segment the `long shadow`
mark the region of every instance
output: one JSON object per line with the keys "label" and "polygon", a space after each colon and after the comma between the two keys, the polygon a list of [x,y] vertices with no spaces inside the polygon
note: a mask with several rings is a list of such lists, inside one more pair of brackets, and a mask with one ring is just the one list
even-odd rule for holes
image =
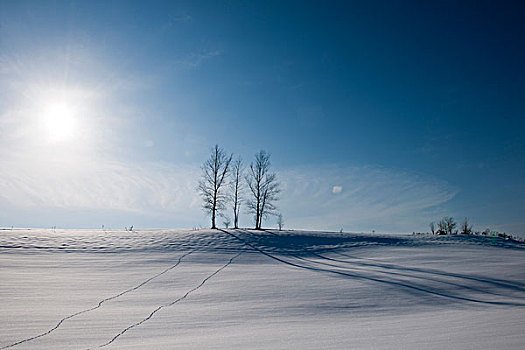
{"label": "long shadow", "polygon": [[276,236],[262,234],[268,230],[248,230],[251,234],[260,238],[262,243],[279,251],[279,253],[292,252],[298,253],[303,249],[314,250],[318,252],[331,251],[333,246],[337,246],[347,248],[354,248],[387,245],[385,246],[433,246],[445,244],[467,244],[473,246],[486,246],[486,247],[525,251],[525,243],[516,241],[507,240],[497,237],[488,237],[468,235],[426,236],[409,236],[358,234],[353,234],[329,232],[309,232],[303,235],[302,231],[281,231],[287,234],[280,234]]}
{"label": "long shadow", "polygon": [[[380,265],[366,264],[361,264],[343,260],[331,258],[317,253],[305,250],[310,255],[323,259],[324,261],[313,261],[306,258],[304,254],[302,256],[294,254],[287,254],[295,258],[303,261],[307,263],[312,263],[326,266],[341,269],[342,267],[325,261],[331,261],[338,263],[342,263],[349,266],[343,268],[350,269],[358,272],[361,270],[353,265],[371,267],[375,268],[370,272],[382,274],[389,276],[398,276],[414,278],[422,280],[435,282],[452,286],[467,289],[471,291],[476,291],[478,292],[501,296],[506,296],[499,293],[495,293],[469,286],[467,286],[457,283],[441,280],[437,278],[428,277],[393,271],[382,271],[378,269]],[[279,235],[269,230],[263,229],[263,231],[275,236],[279,236]]]}
{"label": "long shadow", "polygon": [[[339,252],[338,249],[326,250],[333,253],[353,259],[358,260],[359,261],[349,261],[327,257],[309,249],[304,249],[303,253],[319,257],[323,259],[329,260],[342,263],[362,266],[400,271],[407,271],[455,278],[474,281],[508,289],[512,289],[521,292],[525,292],[525,283],[521,283],[517,281],[509,281],[484,277],[484,278],[459,274],[455,273],[451,273],[433,269],[426,269],[401,266],[387,263],[377,262],[376,260],[368,258],[362,258],[353,256]],[[262,230],[274,236],[281,237],[281,236],[269,230]],[[363,260],[371,261],[373,262],[363,262]],[[414,277],[414,275],[408,275],[406,276]]]}
{"label": "long shadow", "polygon": [[[484,277],[484,278],[459,274],[455,273],[451,273],[433,269],[426,269],[407,267],[401,267],[396,265],[385,263],[370,263],[355,261],[350,262],[346,261],[347,263],[356,264],[362,266],[379,267],[379,268],[399,270],[410,271],[418,273],[432,274],[446,277],[450,277],[474,281],[493,285],[494,286],[515,290],[521,292],[525,292],[524,284],[517,281],[510,281]],[[366,259],[353,256],[336,251],[334,251],[335,254],[353,259],[362,260],[374,260],[372,259]],[[342,260],[325,257],[326,259],[344,262],[346,260]]]}
{"label": "long shadow", "polygon": [[[314,266],[310,266],[296,262],[290,261],[281,257],[278,257],[253,244],[242,238],[239,235],[220,229],[219,230],[236,238],[252,249],[272,259],[287,265],[306,270],[330,274],[356,279],[375,282],[392,286],[405,288],[409,290],[415,291],[426,294],[464,302],[470,302],[479,304],[511,306],[525,306],[525,303],[506,302],[494,301],[488,301],[449,294],[441,291],[429,289],[427,286],[396,280],[389,280],[362,274],[323,268]],[[251,232],[240,230],[236,230],[242,233],[251,234]],[[294,257],[304,261],[304,257],[296,256]],[[316,262],[308,260],[311,263],[316,264]]]}
{"label": "long shadow", "polygon": [[[327,257],[318,253],[305,250],[305,252],[312,256],[315,256],[324,260],[342,263],[351,266],[345,268],[360,271],[360,270],[353,265],[371,267],[375,268],[370,272],[382,274],[389,276],[400,276],[435,282],[460,288],[471,291],[498,296],[509,297],[508,295],[501,293],[497,293],[484,289],[480,289],[475,287],[431,277],[423,276],[417,276],[417,275],[393,271],[382,271],[377,268],[386,268],[378,264],[370,264],[354,262]],[[318,264],[335,268],[341,268],[343,267],[322,261],[313,261],[308,259],[304,256],[299,256],[295,254],[288,254],[297,259],[310,263]],[[390,264],[388,269],[402,271],[403,269],[394,265]],[[424,273],[429,274],[432,276],[437,274],[419,269],[418,273]],[[510,286],[511,289],[523,292],[523,289],[515,286]],[[280,236],[275,233],[268,230],[262,230],[274,236]],[[470,279],[478,282],[483,280],[472,278],[465,278],[468,276],[464,276],[463,279]],[[509,284],[496,283],[506,288],[509,288]],[[451,277],[451,275],[449,274],[440,273],[441,276]],[[484,283],[494,284],[494,282],[487,282],[485,279]],[[416,285],[413,281],[412,285]]]}
{"label": "long shadow", "polygon": [[[481,293],[482,293],[500,296],[508,296],[500,293],[495,293],[490,291],[484,290],[478,288],[440,279],[431,277],[414,275],[414,274],[405,273],[392,271],[382,271],[375,268],[369,271],[378,274],[382,274],[390,277],[393,276],[408,277],[414,279],[439,283]],[[312,253],[312,255],[317,257],[328,261],[332,261],[342,263],[349,265],[343,268],[347,270],[349,269],[358,272],[363,271],[359,268],[352,265],[359,265],[351,262],[342,260],[334,259],[316,253]],[[343,267],[331,263],[320,261],[313,261],[308,259],[303,256],[291,255],[300,260],[307,262],[326,266],[335,268],[342,269]]]}
{"label": "long shadow", "polygon": [[280,254],[307,254],[311,251],[324,252],[332,251],[336,247],[343,247],[347,248],[354,247],[384,246],[413,245],[414,243],[410,238],[395,236],[390,237],[386,236],[369,236],[353,234],[317,233],[309,233],[306,235],[296,232],[286,235],[277,235],[267,230],[254,231],[240,230],[246,233],[249,232],[252,237],[257,237],[260,244],[277,251]]}
{"label": "long shadow", "polygon": [[82,310],[67,316],[61,319],[56,325],[45,332],[29,338],[24,339],[9,345],[3,346],[0,350],[10,348],[48,335],[59,328],[64,322],[75,317],[95,310],[101,307],[105,303],[109,301],[136,290],[155,279],[174,269],[181,263],[183,258],[194,252],[190,251],[180,256],[175,264],[147,279],[135,286],[110,297],[100,300],[97,305],[87,309]]}

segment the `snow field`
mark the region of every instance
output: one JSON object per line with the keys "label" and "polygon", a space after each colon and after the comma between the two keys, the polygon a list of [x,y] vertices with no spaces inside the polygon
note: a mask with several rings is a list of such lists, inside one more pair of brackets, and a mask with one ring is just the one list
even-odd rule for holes
{"label": "snow field", "polygon": [[376,349],[477,349],[481,348],[520,349],[524,347],[523,323],[525,319],[525,271],[523,245],[491,240],[400,236],[377,236],[299,232],[255,232],[242,230],[212,231],[153,230],[133,232],[61,231],[32,230],[20,232],[0,231],[0,295],[3,307],[0,323],[0,348],[19,349],[87,349],[92,348],[153,349],[266,349],[270,348],[289,349]]}

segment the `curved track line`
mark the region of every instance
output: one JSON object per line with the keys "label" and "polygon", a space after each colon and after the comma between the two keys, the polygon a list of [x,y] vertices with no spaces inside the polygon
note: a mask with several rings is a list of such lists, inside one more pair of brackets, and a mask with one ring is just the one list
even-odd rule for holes
{"label": "curved track line", "polygon": [[18,345],[24,343],[34,340],[47,335],[51,333],[60,327],[62,323],[69,319],[73,318],[77,316],[94,310],[99,308],[106,302],[117,298],[123,295],[138,289],[158,277],[177,267],[181,262],[183,258],[192,253],[194,251],[191,251],[184,254],[179,257],[177,263],[167,268],[161,272],[153,276],[142,282],[136,286],[119,293],[113,296],[103,299],[95,306],[75,313],[70,315],[63,318],[52,328],[45,332],[29,338],[21,340],[12,344],[1,347],[0,350],[7,349]]}
{"label": "curved track line", "polygon": [[[421,286],[408,284],[401,281],[384,280],[382,279],[364,275],[328,269],[312,266],[303,265],[290,261],[285,260],[268,253],[234,234],[221,229],[218,229],[221,231],[231,235],[253,249],[270,258],[291,266],[312,271],[321,272],[370,281],[386,284],[394,285],[421,292],[449,299],[470,302],[480,304],[507,306],[525,306],[525,303],[500,302],[496,301],[487,301],[464,297],[446,294],[442,292],[431,290]],[[312,263],[316,262],[310,261]]]}
{"label": "curved track line", "polygon": [[210,279],[216,275],[231,264],[236,258],[240,256],[243,252],[241,251],[233,257],[229,259],[229,261],[214,272],[208,276],[197,286],[193,288],[188,291],[182,296],[175,300],[167,304],[159,306],[155,309],[146,317],[140,321],[133,324],[127,327],[116,335],[109,341],[103,344],[98,346],[98,348],[101,348],[111,344],[118,338],[125,333],[131,329],[136,327],[149,320],[159,311],[164,308],[172,306],[177,303],[187,298],[190,294],[199,289]]}

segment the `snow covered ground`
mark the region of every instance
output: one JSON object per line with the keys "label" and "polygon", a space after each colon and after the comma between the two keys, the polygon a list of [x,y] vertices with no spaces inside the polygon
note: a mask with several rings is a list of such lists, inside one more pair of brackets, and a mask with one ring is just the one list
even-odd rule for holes
{"label": "snow covered ground", "polygon": [[424,236],[398,236],[288,231],[206,230],[191,231],[173,230],[107,231],[97,230],[0,230],[0,298],[2,305],[0,320],[0,349],[301,349],[525,349],[525,244],[494,238],[467,236],[436,237]]}

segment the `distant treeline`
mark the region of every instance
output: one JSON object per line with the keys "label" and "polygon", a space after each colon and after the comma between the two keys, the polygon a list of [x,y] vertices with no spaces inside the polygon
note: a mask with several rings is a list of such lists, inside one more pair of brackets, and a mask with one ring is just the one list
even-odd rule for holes
{"label": "distant treeline", "polygon": [[[474,231],[467,217],[460,223],[459,228],[453,217],[445,216],[440,221],[436,222],[432,222],[429,224],[430,232],[425,234],[440,235],[453,235],[457,234],[482,236],[499,237],[508,240],[512,240],[516,241],[525,242],[525,239],[523,238],[492,230],[488,228],[483,231]],[[424,234],[422,233],[414,233],[412,234]]]}

